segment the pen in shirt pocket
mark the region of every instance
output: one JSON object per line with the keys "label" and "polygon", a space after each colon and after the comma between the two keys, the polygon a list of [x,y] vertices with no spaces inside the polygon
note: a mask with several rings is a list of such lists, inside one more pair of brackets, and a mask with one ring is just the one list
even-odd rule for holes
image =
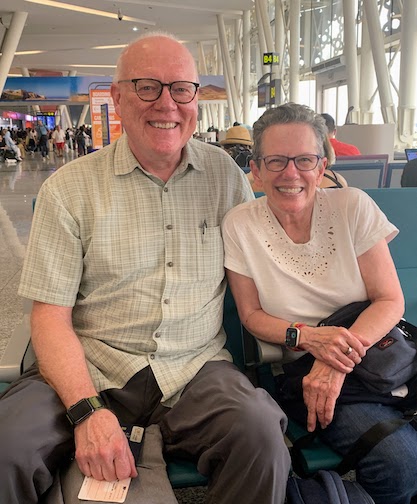
{"label": "pen in shirt pocket", "polygon": [[202,239],[202,243],[206,242],[205,241],[206,234],[207,228],[207,223],[205,218],[200,225]]}

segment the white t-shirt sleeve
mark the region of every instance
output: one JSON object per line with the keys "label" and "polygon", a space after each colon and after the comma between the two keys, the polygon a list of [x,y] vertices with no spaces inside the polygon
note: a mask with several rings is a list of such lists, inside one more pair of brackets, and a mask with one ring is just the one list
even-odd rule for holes
{"label": "white t-shirt sleeve", "polygon": [[[245,211],[241,205],[238,206],[230,210],[223,219],[222,228],[225,256],[225,268],[245,276],[252,278],[249,268],[242,249],[245,235],[245,216],[244,218]],[[249,203],[243,204],[246,208]]]}

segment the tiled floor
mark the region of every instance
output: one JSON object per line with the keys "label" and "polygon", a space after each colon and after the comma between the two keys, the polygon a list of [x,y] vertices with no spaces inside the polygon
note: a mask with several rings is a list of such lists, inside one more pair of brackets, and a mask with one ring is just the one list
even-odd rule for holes
{"label": "tiled floor", "polygon": [[64,158],[57,158],[52,154],[49,159],[44,161],[38,152],[31,156],[27,155],[23,162],[15,164],[0,162],[0,356],[1,356],[13,330],[22,318],[22,300],[17,296],[17,291],[22,264],[29,235],[32,217],[32,201],[45,179],[66,162],[72,159],[72,155],[68,155]]}

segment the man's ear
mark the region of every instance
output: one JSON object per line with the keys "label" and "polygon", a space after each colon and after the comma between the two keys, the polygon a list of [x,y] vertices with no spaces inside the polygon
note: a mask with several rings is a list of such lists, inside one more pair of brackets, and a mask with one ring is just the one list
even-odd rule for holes
{"label": "man's ear", "polygon": [[112,83],[111,86],[111,93],[115,109],[116,112],[119,117],[121,117],[120,108],[120,86],[116,83]]}

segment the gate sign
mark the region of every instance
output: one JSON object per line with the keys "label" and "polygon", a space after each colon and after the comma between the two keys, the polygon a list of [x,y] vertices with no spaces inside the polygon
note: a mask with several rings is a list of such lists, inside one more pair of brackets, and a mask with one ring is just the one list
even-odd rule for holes
{"label": "gate sign", "polygon": [[271,53],[263,53],[263,64],[266,65],[275,65],[279,64],[279,54],[274,52],[269,52]]}

